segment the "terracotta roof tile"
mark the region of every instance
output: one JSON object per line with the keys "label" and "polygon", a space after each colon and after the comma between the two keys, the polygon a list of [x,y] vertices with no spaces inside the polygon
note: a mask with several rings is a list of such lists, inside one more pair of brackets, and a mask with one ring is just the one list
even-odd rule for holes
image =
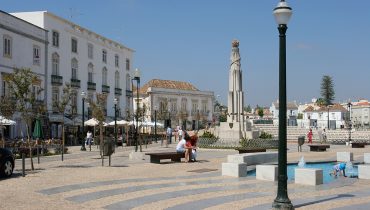
{"label": "terracotta roof tile", "polygon": [[197,88],[190,83],[181,81],[165,80],[156,79],[152,79],[140,88],[140,94],[146,94],[148,89],[151,87],[168,89],[187,90],[195,91],[199,91]]}

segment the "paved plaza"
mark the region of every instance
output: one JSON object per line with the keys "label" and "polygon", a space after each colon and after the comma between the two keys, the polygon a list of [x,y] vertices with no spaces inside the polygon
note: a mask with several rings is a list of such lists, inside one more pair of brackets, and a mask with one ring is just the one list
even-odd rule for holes
{"label": "paved plaza", "polygon": [[[81,152],[78,147],[69,147],[70,154],[65,155],[62,163],[60,156],[42,157],[39,165],[34,158],[36,171],[27,170],[26,178],[21,176],[21,161],[17,159],[15,173],[12,178],[0,180],[0,209],[138,209],[270,209],[276,194],[277,184],[272,182],[256,180],[255,177],[249,177],[237,178],[221,176],[221,163],[226,161],[227,154],[236,154],[236,151],[199,149],[198,162],[192,163],[175,163],[164,160],[162,164],[151,164],[148,157],[143,160],[129,160],[129,154],[133,151],[134,147],[118,147],[112,158],[112,165],[108,168],[108,159],[104,160],[105,166],[101,167],[101,161],[97,148],[93,146],[93,151]],[[289,196],[296,209],[370,209],[370,180],[361,180],[354,178],[340,177],[333,182],[315,187],[299,185],[292,182],[288,183]],[[342,145],[338,146],[334,145],[326,152],[310,152],[307,145],[303,145],[303,152],[298,154],[296,144],[290,143],[288,153],[288,162],[297,162],[303,154],[306,161],[335,160],[337,151],[353,151],[355,161],[363,162],[363,152],[370,152],[370,147],[353,149]],[[143,152],[168,151],[174,151],[175,143],[166,148],[154,143],[147,147],[143,146]],[[29,169],[29,160],[26,160],[27,169]]]}

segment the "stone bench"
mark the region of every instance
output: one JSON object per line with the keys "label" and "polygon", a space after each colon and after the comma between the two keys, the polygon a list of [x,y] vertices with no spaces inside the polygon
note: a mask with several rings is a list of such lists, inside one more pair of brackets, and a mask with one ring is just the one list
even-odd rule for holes
{"label": "stone bench", "polygon": [[346,162],[353,161],[353,153],[351,152],[337,152],[337,162]]}
{"label": "stone bench", "polygon": [[236,150],[240,153],[238,154],[249,153],[264,152],[266,152],[266,149],[260,148],[237,148],[234,150]]}
{"label": "stone bench", "polygon": [[364,166],[364,164],[362,165],[358,165],[358,178],[361,179],[370,179],[370,165],[366,164]]}
{"label": "stone bench", "polygon": [[150,161],[151,163],[155,163],[159,164],[161,159],[170,159],[175,162],[181,162],[181,158],[185,158],[185,153],[171,152],[162,152],[160,153],[145,153],[145,155],[149,155],[150,157]]}
{"label": "stone bench", "polygon": [[324,144],[311,144],[307,146],[311,147],[310,148],[310,151],[318,151],[316,152],[326,151],[327,148],[330,148],[330,145]]}
{"label": "stone bench", "polygon": [[364,162],[365,164],[369,164],[370,162],[370,153],[364,153]]}
{"label": "stone bench", "polygon": [[277,152],[264,152],[262,153],[247,153],[231,155],[228,155],[226,163],[222,163],[222,175],[224,175],[236,177],[242,177],[247,176],[247,166],[250,165],[255,165],[267,163],[272,162],[277,162],[278,154]]}
{"label": "stone bench", "polygon": [[295,168],[295,182],[296,184],[311,185],[318,185],[323,184],[323,171],[322,169],[314,168]]}
{"label": "stone bench", "polygon": [[353,142],[351,143],[352,147],[353,148],[365,148],[366,143],[363,143]]}
{"label": "stone bench", "polygon": [[256,179],[258,180],[273,181],[277,181],[278,177],[278,165],[257,165],[256,168]]}

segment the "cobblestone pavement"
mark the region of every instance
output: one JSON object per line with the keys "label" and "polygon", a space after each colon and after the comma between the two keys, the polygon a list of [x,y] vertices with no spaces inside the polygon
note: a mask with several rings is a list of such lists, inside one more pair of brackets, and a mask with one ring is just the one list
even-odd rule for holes
{"label": "cobblestone pavement", "polygon": [[[149,163],[149,158],[144,155],[144,159],[134,160],[129,160],[129,154],[133,151],[133,147],[118,147],[112,157],[111,167],[108,167],[108,159],[104,160],[103,168],[98,149],[94,146],[92,151],[82,152],[77,147],[69,147],[70,154],[65,154],[63,163],[60,156],[41,157],[39,165],[34,158],[36,170],[29,170],[29,160],[26,160],[27,173],[26,177],[21,177],[21,161],[17,160],[15,173],[12,178],[0,180],[0,209],[175,209],[270,209],[272,203],[276,196],[277,183],[257,180],[253,177],[234,178],[221,175],[221,163],[226,161],[227,154],[236,154],[236,151],[199,149],[198,162],[192,163],[174,163],[166,160],[161,164],[155,164]],[[289,182],[288,187],[289,196],[296,209],[370,209],[370,180],[363,180],[341,177],[331,183],[317,186],[304,186]],[[303,152],[297,153],[297,144],[288,144],[288,162],[297,162],[303,155],[306,161],[335,161],[337,151],[353,151],[355,161],[363,162],[363,152],[370,152],[370,147],[354,149],[344,146],[331,145],[330,149],[326,152],[308,152],[308,146],[303,145]],[[175,144],[170,145],[169,148],[161,147],[159,143],[142,147],[143,152],[164,151],[174,151]]]}

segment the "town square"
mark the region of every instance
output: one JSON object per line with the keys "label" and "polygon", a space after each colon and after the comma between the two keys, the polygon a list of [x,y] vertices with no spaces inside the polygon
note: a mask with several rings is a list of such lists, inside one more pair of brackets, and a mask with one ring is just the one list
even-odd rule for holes
{"label": "town square", "polygon": [[0,65],[0,209],[347,209],[370,209],[370,112],[368,75],[370,30],[366,27],[370,3],[364,2],[351,3],[331,0],[324,2],[316,0],[302,2],[279,0],[258,2],[234,0],[228,1],[148,1],[140,0],[104,1],[58,1],[36,0],[32,3],[24,0],[14,1],[6,0],[0,10],[0,32],[2,39]]}

